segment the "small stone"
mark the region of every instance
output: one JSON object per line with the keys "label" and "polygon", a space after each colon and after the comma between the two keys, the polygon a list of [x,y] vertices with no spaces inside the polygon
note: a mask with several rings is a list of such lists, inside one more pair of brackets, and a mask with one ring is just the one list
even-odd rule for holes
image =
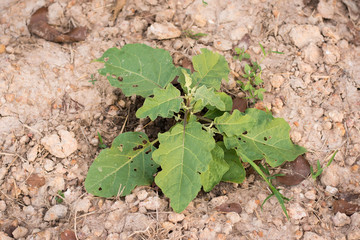
{"label": "small stone", "polygon": [[176,39],[173,44],[173,48],[176,50],[180,49],[183,45],[183,42],[181,40],[177,39]]}
{"label": "small stone", "polygon": [[241,40],[245,35],[246,34],[248,33],[248,29],[245,27],[239,27],[235,29],[230,32],[230,39],[234,41],[239,40]]}
{"label": "small stone", "polygon": [[62,19],[60,18],[64,18],[64,10],[59,3],[56,2],[52,4],[48,7],[48,14],[49,24],[59,25],[61,24],[60,20]]}
{"label": "small stone", "polygon": [[226,235],[229,235],[230,234],[232,230],[232,226],[229,224],[224,224],[226,225],[222,228],[222,232]]}
{"label": "small stone", "polygon": [[307,216],[306,211],[303,207],[301,207],[299,203],[294,203],[296,204],[293,204],[289,207],[288,212],[289,212],[289,216],[294,219],[299,220]]}
{"label": "small stone", "polygon": [[142,190],[136,193],[137,198],[141,201],[145,200],[148,195],[148,192],[146,190]]}
{"label": "small stone", "polygon": [[331,110],[328,115],[329,115],[329,116],[332,120],[334,122],[342,122],[344,117],[343,113],[340,112],[336,110]]}
{"label": "small stone", "polygon": [[30,162],[34,161],[37,157],[38,149],[38,145],[35,145],[34,147],[30,149],[27,153],[27,160]]}
{"label": "small stone", "polygon": [[313,73],[314,71],[313,67],[309,64],[302,62],[298,64],[298,65],[300,72],[305,73]]}
{"label": "small stone", "polygon": [[360,230],[358,229],[351,231],[347,236],[347,240],[359,240],[360,238]]}
{"label": "small stone", "polygon": [[325,240],[323,239],[325,238],[321,237],[315,233],[313,232],[305,232],[303,240]]}
{"label": "small stone", "polygon": [[29,143],[30,139],[27,135],[25,135],[21,137],[19,141],[19,142],[21,145],[25,145],[25,144]]}
{"label": "small stone", "polygon": [[155,5],[154,6],[158,4],[158,0],[146,0],[147,3],[151,5]]}
{"label": "small stone", "polygon": [[320,15],[324,18],[328,19],[332,19],[334,15],[335,11],[335,6],[333,1],[331,0],[320,0],[317,6],[317,9]]}
{"label": "small stone", "polygon": [[302,134],[299,132],[295,130],[293,130],[290,132],[290,136],[291,140],[295,143],[298,143],[301,139],[302,138]]}
{"label": "small stone", "polygon": [[225,202],[229,199],[228,198],[227,196],[218,196],[220,197],[216,197],[212,199],[211,200],[209,203],[209,205],[213,208],[221,205],[225,203],[227,203]]}
{"label": "small stone", "polygon": [[316,198],[316,191],[315,190],[311,190],[309,191],[308,191],[304,194],[307,199],[311,200],[315,200]]}
{"label": "small stone", "polygon": [[195,25],[199,27],[205,27],[207,23],[207,21],[206,17],[200,14],[197,14],[193,16],[194,22]]}
{"label": "small stone", "polygon": [[283,76],[279,74],[275,74],[270,80],[271,85],[275,88],[280,88],[282,84],[283,84],[285,80]]}
{"label": "small stone", "polygon": [[330,65],[334,65],[335,64],[339,61],[340,61],[340,51],[338,47],[332,44],[323,44],[322,49],[324,57],[324,62]]}
{"label": "small stone", "polygon": [[228,40],[224,39],[220,39],[218,40],[214,40],[214,47],[219,50],[221,51],[225,51],[233,49],[232,48],[232,42]]}
{"label": "small stone", "polygon": [[199,236],[199,240],[213,240],[217,239],[216,234],[216,232],[214,231],[210,231],[210,229],[209,228],[205,228],[205,229],[201,231]]}
{"label": "small stone", "polygon": [[171,21],[171,20],[173,17],[175,13],[175,10],[171,9],[167,9],[162,11],[161,11],[156,14],[156,22],[166,22]]}
{"label": "small stone", "polygon": [[45,170],[49,172],[53,170],[54,170],[54,166],[55,164],[52,160],[48,159],[45,159],[44,164],[44,166],[43,164]]}
{"label": "small stone", "polygon": [[295,77],[291,77],[290,80],[290,85],[295,91],[297,88],[306,89],[306,86],[304,82],[301,78]]}
{"label": "small stone", "polygon": [[321,176],[321,181],[325,186],[329,186],[336,187],[339,185],[340,181],[340,177],[339,175],[341,171],[339,170],[341,170],[339,166],[333,163],[329,166],[328,166],[320,176]]}
{"label": "small stone", "polygon": [[148,198],[144,201],[139,204],[140,207],[145,207],[146,209],[155,211],[156,210],[162,210],[166,208],[167,204],[168,203],[164,200],[159,198],[160,197],[154,196],[156,197],[150,197]]}
{"label": "small stone", "polygon": [[138,231],[144,231],[151,223],[151,222],[147,216],[143,214],[139,213],[135,213],[137,214],[131,214],[126,216],[126,219],[124,229],[126,231],[133,231],[131,232]]}
{"label": "small stone", "polygon": [[90,207],[91,207],[91,203],[89,199],[85,198],[83,199],[82,199],[77,202],[76,201],[75,210],[79,212],[80,211],[84,211],[82,212],[86,213],[88,212]]}
{"label": "small stone", "polygon": [[324,122],[323,125],[323,129],[326,130],[330,130],[332,127],[332,123],[328,121],[326,122]]}
{"label": "small stone", "polygon": [[124,100],[120,100],[119,99],[118,104],[121,108],[125,108],[126,106],[126,102]]}
{"label": "small stone", "polygon": [[356,212],[352,215],[351,216],[351,224],[353,227],[357,227],[360,228],[360,212]]}
{"label": "small stone", "polygon": [[3,240],[13,240],[13,238],[9,237],[6,233],[2,232],[0,232],[0,239]]}
{"label": "small stone", "polygon": [[256,200],[251,200],[247,202],[244,208],[245,210],[248,214],[252,214],[258,206],[258,204],[254,201]]}
{"label": "small stone", "polygon": [[291,40],[298,48],[302,48],[306,46],[310,43],[313,43],[318,44],[322,42],[323,38],[320,32],[319,27],[311,25],[297,25],[290,31],[289,35]]}
{"label": "small stone", "polygon": [[19,227],[16,228],[12,233],[12,234],[15,239],[20,239],[18,238],[26,237],[24,236],[28,233],[28,229],[24,227],[19,226]]}
{"label": "small stone", "polygon": [[6,46],[4,44],[0,44],[0,54],[4,53],[6,50]]}
{"label": "small stone", "polygon": [[235,212],[230,212],[226,214],[227,219],[230,220],[232,224],[234,224],[240,221],[241,219],[239,214]]}
{"label": "small stone", "polygon": [[94,146],[98,146],[99,144],[99,139],[97,138],[93,138],[90,140],[90,144]]}
{"label": "small stone", "polygon": [[77,150],[78,143],[77,142],[72,133],[65,130],[60,130],[59,129],[58,134],[53,134],[49,136],[47,136],[41,139],[41,143],[44,147],[47,150],[53,155],[59,158],[63,158],[67,157]]}
{"label": "small stone", "polygon": [[168,217],[168,220],[171,222],[175,223],[175,224],[182,221],[183,219],[184,221],[185,215],[181,213],[170,213]]}
{"label": "small stone", "polygon": [[132,194],[125,196],[125,202],[127,203],[131,203],[135,202],[136,196],[135,194]]}
{"label": "small stone", "polygon": [[63,205],[54,205],[47,211],[44,217],[44,220],[47,221],[51,221],[60,219],[65,217],[67,213],[67,207]]}
{"label": "small stone", "polygon": [[349,217],[344,213],[337,212],[335,216],[332,219],[335,226],[341,227],[351,223],[351,218]]}
{"label": "small stone", "polygon": [[310,43],[308,46],[303,49],[304,56],[304,60],[309,63],[319,63],[320,59],[322,56],[321,49],[313,43]]}
{"label": "small stone", "polygon": [[158,23],[156,22],[153,24],[148,28],[147,37],[151,39],[156,39],[160,40],[167,39],[176,38],[180,36],[181,35],[181,31],[171,23],[168,22],[164,23]]}
{"label": "small stone", "polygon": [[167,230],[171,230],[175,227],[174,223],[172,223],[168,221],[162,223],[162,227]]}
{"label": "small stone", "polygon": [[3,200],[1,200],[0,203],[0,212],[4,212],[6,209],[6,202]]}

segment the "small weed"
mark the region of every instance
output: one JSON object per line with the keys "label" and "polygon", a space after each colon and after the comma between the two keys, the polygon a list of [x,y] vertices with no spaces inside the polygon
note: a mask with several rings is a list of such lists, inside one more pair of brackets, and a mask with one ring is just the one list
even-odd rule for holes
{"label": "small weed", "polygon": [[202,0],[202,2],[204,5],[208,5],[208,3],[206,1]]}
{"label": "small weed", "polygon": [[325,167],[322,167],[319,160],[317,160],[317,169],[314,173],[313,167],[311,166],[310,165],[311,176],[315,181],[317,177],[322,174],[323,170],[329,166],[330,166],[330,165],[334,159],[336,154],[337,154],[338,150],[336,150],[329,161],[326,165]]}
{"label": "small weed", "polygon": [[58,190],[57,195],[58,195],[60,196],[56,196],[55,199],[58,204],[61,204],[62,203],[64,198],[65,198],[64,193],[60,190]]}
{"label": "small weed", "polygon": [[107,145],[103,143],[103,140],[101,135],[98,131],[97,133],[99,141],[98,147],[101,149],[103,149],[107,148]]}
{"label": "small weed", "polygon": [[87,81],[90,82],[93,84],[91,85],[95,85],[95,83],[97,80],[96,78],[95,80],[94,74],[91,74],[91,80]]}
{"label": "small weed", "polygon": [[198,40],[202,37],[209,35],[205,33],[195,33],[194,31],[187,29],[189,30],[185,30],[183,33],[185,37],[188,37],[192,39]]}

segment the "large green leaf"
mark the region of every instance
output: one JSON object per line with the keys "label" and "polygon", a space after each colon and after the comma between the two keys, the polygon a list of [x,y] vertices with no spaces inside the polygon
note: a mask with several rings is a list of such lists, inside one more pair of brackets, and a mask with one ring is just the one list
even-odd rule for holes
{"label": "large green leaf", "polygon": [[215,142],[210,133],[203,130],[201,124],[197,122],[189,122],[184,129],[183,124],[177,124],[168,132],[159,135],[160,146],[153,154],[154,161],[161,165],[162,171],[158,173],[155,179],[155,183],[160,187],[165,195],[170,198],[171,205],[175,212],[182,212],[187,206],[197,195],[201,188],[201,184],[200,173],[206,171],[210,162],[212,159],[211,151],[215,146]]}
{"label": "large green leaf", "polygon": [[[217,144],[213,150],[211,151],[212,155],[212,160],[210,161],[209,166],[207,170],[201,174],[201,182],[203,186],[204,191],[207,192],[211,191],[215,185],[216,185],[221,181],[224,174],[229,170],[229,166],[225,160],[224,159],[224,152],[222,148]],[[230,150],[225,149],[228,151]],[[237,157],[236,153],[235,154]]]}
{"label": "large green leaf", "polygon": [[216,95],[213,88],[208,88],[204,85],[202,86],[196,90],[194,96],[195,100],[202,100],[203,104],[213,106],[220,110],[224,111],[225,109],[225,105],[223,101],[221,100],[220,96]]}
{"label": "large green leaf", "polygon": [[136,186],[149,185],[153,182],[153,176],[156,172],[158,166],[155,162],[151,160],[152,152],[156,149],[150,144],[146,134],[139,132],[128,132],[121,134],[115,138],[111,147],[100,152],[99,156],[95,159],[88,172],[85,182],[85,187],[88,192],[96,196],[107,197],[117,196],[120,192],[122,197],[129,194]]}
{"label": "large green leaf", "polygon": [[229,170],[224,174],[221,180],[222,181],[226,182],[241,183],[244,181],[246,174],[245,170],[240,159],[235,150],[231,149],[226,149],[226,148],[223,142],[218,142],[217,144],[223,149],[224,153],[224,159],[228,165],[229,166]]}
{"label": "large green leaf", "polygon": [[[284,119],[280,118],[275,118],[269,113],[256,109],[247,109],[244,115],[237,111],[234,111],[232,115],[227,115],[225,114],[221,117],[215,119],[215,125],[220,131],[226,134],[224,141],[225,145],[228,149],[232,148],[236,150],[239,156],[242,154],[246,155],[249,159],[254,160],[265,159],[270,166],[276,167],[287,161],[293,161],[298,156],[306,152],[306,149],[292,143],[289,136],[290,127]],[[243,123],[240,125],[235,123],[238,121]],[[250,118],[246,121],[244,119],[246,118]]]}
{"label": "large green leaf", "polygon": [[152,94],[154,89],[159,88],[164,88],[174,79],[178,72],[173,64],[171,56],[166,50],[160,49],[155,49],[143,44],[126,44],[122,49],[114,48],[108,49],[97,61],[104,63],[104,68],[100,69],[99,73],[107,77],[111,85],[117,87],[121,88],[123,92],[126,96],[130,96],[134,94],[146,97]]}
{"label": "large green leaf", "polygon": [[181,103],[183,100],[180,95],[180,91],[170,84],[164,89],[154,89],[154,98],[146,98],[144,103],[142,107],[138,109],[136,113],[136,117],[140,118],[144,118],[149,116],[151,120],[155,120],[159,116],[167,118],[172,116],[174,112],[176,113],[180,111]]}
{"label": "large green leaf", "polygon": [[230,112],[232,109],[233,101],[231,97],[225,93],[223,92],[215,92],[216,95],[219,96],[222,101],[225,105],[225,109],[226,110],[222,111],[215,107],[209,105],[205,107],[209,110],[205,113],[204,117],[211,119],[214,119],[223,115],[226,111]]}
{"label": "large green leaf", "polygon": [[228,64],[225,58],[221,55],[204,48],[205,49],[200,49],[202,53],[192,58],[194,69],[196,72],[192,73],[193,85],[191,86],[200,86],[204,85],[208,87],[208,88],[212,87],[217,90],[221,89],[220,88],[222,78],[223,79],[228,80],[228,75],[230,71]]}

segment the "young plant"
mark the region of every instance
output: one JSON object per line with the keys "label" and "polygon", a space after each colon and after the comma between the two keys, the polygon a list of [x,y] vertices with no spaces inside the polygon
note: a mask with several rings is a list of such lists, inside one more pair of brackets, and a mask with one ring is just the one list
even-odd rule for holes
{"label": "young plant", "polygon": [[[272,167],[277,167],[287,161],[292,161],[298,156],[304,153],[306,149],[293,144],[289,137],[290,126],[282,118],[274,118],[270,113],[255,109],[248,109],[245,113],[235,110],[231,113],[232,107],[231,96],[219,91],[222,79],[228,79],[229,69],[228,64],[223,56],[205,49],[192,59],[195,72],[179,67],[175,67],[169,53],[162,49],[154,49],[143,44],[127,44],[122,49],[110,48],[97,61],[104,63],[104,68],[98,70],[100,74],[106,76],[112,86],[119,87],[126,96],[137,95],[145,98],[144,104],[136,112],[137,118],[150,118],[152,121],[159,117],[176,119],[176,124],[167,132],[158,134],[158,138],[150,141],[144,132],[125,132],[116,137],[110,148],[102,150],[91,166],[85,182],[85,187],[89,193],[102,197],[123,196],[130,194],[136,186],[152,184],[153,180],[169,199],[174,212],[182,212],[197,195],[201,188],[208,192],[221,181],[239,183],[245,180],[245,171],[242,163],[247,162],[262,176],[281,204],[285,213],[284,199],[265,174],[253,161],[264,159]],[[171,83],[177,75],[182,92]]]}
{"label": "young plant", "polygon": [[333,154],[329,161],[326,165],[325,167],[322,167],[319,160],[317,160],[317,169],[318,170],[314,171],[312,166],[310,166],[311,176],[315,181],[316,179],[316,178],[322,174],[323,170],[329,166],[330,166],[330,165],[334,159],[338,151],[337,149]]}
{"label": "young plant", "polygon": [[[283,54],[282,52],[274,51],[271,50],[265,51],[264,47],[259,43],[261,49],[263,54],[263,58],[261,59],[259,63],[256,61],[251,61],[251,64],[245,64],[244,69],[244,73],[242,77],[247,80],[244,82],[239,80],[238,82],[243,91],[248,92],[249,96],[247,98],[252,100],[253,102],[257,99],[263,100],[263,94],[266,90],[263,88],[261,88],[263,81],[261,76],[262,72],[261,64],[264,59],[272,53]],[[238,59],[240,62],[244,59],[250,59],[250,55],[243,50],[245,49],[235,48],[236,56],[234,56],[234,59]]]}
{"label": "young plant", "polygon": [[192,30],[188,29],[189,30],[184,30],[183,32],[184,36],[195,40],[199,40],[200,38],[209,35],[205,33],[196,33]]}

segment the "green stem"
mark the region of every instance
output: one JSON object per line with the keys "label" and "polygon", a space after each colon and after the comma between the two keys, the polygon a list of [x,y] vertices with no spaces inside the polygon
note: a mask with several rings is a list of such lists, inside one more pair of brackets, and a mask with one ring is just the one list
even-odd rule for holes
{"label": "green stem", "polygon": [[279,192],[272,184],[268,179],[264,172],[250,159],[245,155],[243,154],[241,154],[241,158],[243,159],[251,165],[259,174],[265,181],[267,183],[271,190],[274,194],[279,202],[283,211],[288,219],[289,219],[289,217],[287,213],[287,211],[284,204],[285,204],[284,200],[282,196]]}
{"label": "green stem", "polygon": [[197,118],[206,122],[210,123],[214,122],[210,119],[206,118],[202,116],[195,115]]}

